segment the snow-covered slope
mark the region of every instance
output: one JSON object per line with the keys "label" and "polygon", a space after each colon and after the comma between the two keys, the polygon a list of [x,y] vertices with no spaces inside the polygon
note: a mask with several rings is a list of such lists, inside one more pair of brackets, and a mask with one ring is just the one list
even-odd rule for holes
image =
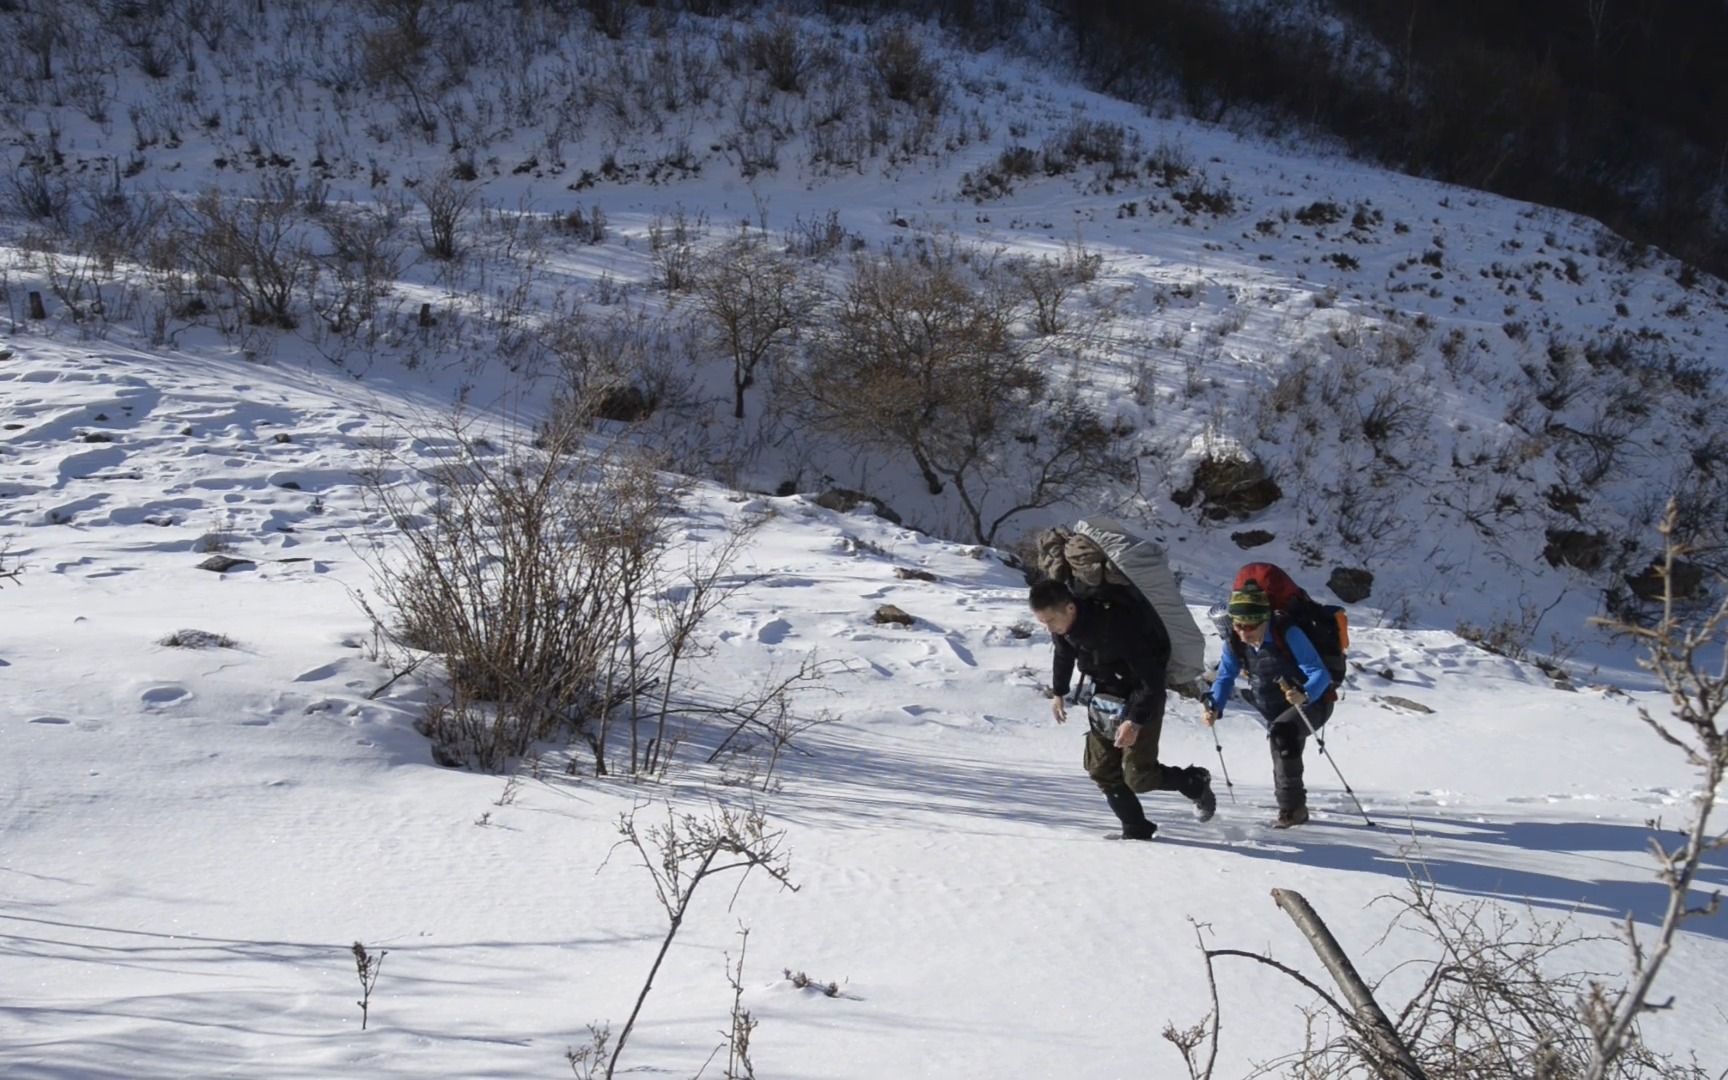
{"label": "snow-covered slope", "polygon": [[[1622,243],[1588,220],[1252,140],[1080,90],[1048,61],[1049,39],[974,54],[919,25],[678,17],[593,30],[586,14],[541,7],[430,6],[413,28],[349,5],[306,3],[227,8],[179,29],[72,17],[56,81],[8,86],[15,209],[48,215],[17,227],[7,297],[20,323],[27,289],[41,289],[62,332],[141,334],[207,355],[214,343],[296,363],[316,355],[372,381],[407,366],[433,399],[507,400],[531,412],[552,390],[557,328],[575,310],[592,326],[629,327],[665,379],[690,380],[698,400],[664,420],[689,468],[762,492],[834,482],[871,491],[923,529],[956,536],[963,520],[953,491],[931,498],[905,457],[787,432],[765,377],[741,425],[730,420],[724,363],[708,345],[683,353],[695,322],[689,302],[654,286],[686,241],[700,251],[744,229],[835,251],[807,263],[809,277],[837,284],[849,249],[973,249],[983,258],[1097,255],[1099,278],[1072,291],[1046,354],[1124,433],[1139,465],[1132,483],[1089,494],[1169,540],[1200,593],[1218,588],[1244,550],[1300,567],[1318,589],[1338,566],[1374,575],[1360,620],[1452,630],[1467,624],[1511,647],[1627,667],[1584,626],[1610,593],[1632,610],[1626,579],[1647,567],[1663,501],[1678,492],[1718,562],[1728,498],[1718,344],[1728,330],[1724,284]],[[162,201],[212,191],[282,199],[301,210],[287,231],[324,257],[291,301],[293,333],[247,325],[228,295],[158,242]],[[335,308],[345,272],[330,215],[346,209],[396,222],[380,248],[400,278],[369,318]],[[1260,459],[1284,495],[1245,519],[1175,505],[1200,463],[1239,448]],[[455,218],[456,264],[420,255],[433,233],[427,201],[442,176],[471,189]],[[1074,512],[1072,506],[1017,517],[1000,540]],[[137,39],[162,42],[171,72],[155,78]],[[930,80],[891,84],[882,74],[889,59]],[[464,45],[400,49],[404,37]],[[786,77],[775,56],[802,60]]]}
{"label": "snow-covered slope", "polygon": [[[1414,857],[1448,898],[1499,898],[1516,919],[1573,917],[1588,932],[1659,913],[1646,822],[1683,817],[1691,775],[1635,718],[1642,680],[1625,645],[1592,639],[1582,622],[1650,558],[1655,513],[1677,487],[1709,528],[1721,523],[1723,287],[1574,218],[1255,140],[1083,92],[1023,47],[974,54],[912,26],[942,86],[940,105],[882,97],[868,56],[884,28],[810,19],[785,22],[813,59],[799,90],[774,90],[752,58],[754,24],[683,17],[614,42],[546,5],[505,5],[440,33],[414,70],[391,71],[387,20],[356,4],[215,5],[228,22],[181,28],[169,76],[151,77],[116,23],[71,15],[53,80],[8,80],[1,93],[12,178],[1,235],[10,333],[0,360],[0,542],[25,569],[0,595],[0,1072],[8,1077],[521,1076],[561,1073],[590,1021],[623,1022],[665,929],[648,876],[614,845],[616,819],[756,801],[785,836],[796,894],[755,878],[701,892],[649,1000],[623,1065],[694,1075],[723,1036],[740,921],[751,927],[743,985],[763,1077],[1181,1075],[1158,1031],[1204,1013],[1207,981],[1191,929],[1316,970],[1267,890],[1303,891],[1373,975],[1426,952],[1402,933],[1375,947]],[[699,249],[749,227],[805,249],[811,279],[842,281],[848,252],[956,248],[1000,258],[1099,256],[1098,276],[1070,295],[1048,364],[1126,431],[1138,474],[1095,498],[1168,544],[1198,612],[1248,557],[1281,561],[1320,595],[1334,566],[1372,571],[1373,594],[1351,608],[1358,670],[1328,741],[1379,828],[1364,827],[1324,760],[1308,751],[1316,824],[1291,835],[1265,832],[1270,766],[1259,729],[1234,711],[1220,729],[1236,792],[1204,827],[1175,799],[1151,799],[1162,838],[1149,847],[1102,843],[1109,814],[1079,766],[1079,732],[1051,725],[1042,699],[1049,640],[1025,618],[1022,577],[995,553],[960,545],[956,504],[924,492],[910,463],[779,427],[766,378],[735,425],[724,364],[690,343],[690,302],[655,285],[681,227]],[[755,795],[747,773],[702,764],[718,735],[693,724],[664,784],[566,775],[559,746],[513,780],[435,767],[413,724],[433,692],[423,673],[391,683],[351,592],[374,588],[359,552],[387,532],[357,482],[388,451],[400,469],[437,460],[439,428],[456,403],[506,437],[533,427],[557,387],[554,334],[572,317],[640,332],[643,357],[689,381],[690,400],[638,428],[701,478],[685,509],[691,551],[713,550],[730,520],[760,519],[739,569],[759,576],[705,626],[702,676],[719,696],[743,694],[815,654],[837,668],[799,707],[837,718],[804,734]],[[152,246],[151,207],[285,191],[290,203],[377,214],[395,268],[373,314],[332,330],[336,243],[319,215],[297,211],[289,230],[324,258],[292,296],[293,330],[252,324],[179,252]],[[1721,1066],[1724,923],[1692,923],[1663,980],[1680,1005],[1648,1021],[1655,1044]],[[1302,1044],[1301,994],[1257,969],[1222,967],[1225,1076]],[[1262,460],[1284,496],[1240,521],[1174,503],[1202,461],[1239,448]],[[426,185],[452,170],[473,186],[456,263],[420,257]],[[1580,690],[1456,637],[1466,622],[1516,648],[1572,655]],[[1221,770],[1192,704],[1172,700],[1165,759]],[[919,529],[763,491],[866,489]],[[351,942],[389,951],[362,1035]],[[1623,950],[1606,940],[1580,949],[1574,968],[1623,969]],[[223,648],[162,645],[189,628],[230,637]],[[225,575],[195,568],[215,548],[252,562]],[[796,987],[783,971],[840,983],[838,997]],[[918,619],[903,629],[869,621],[883,602]],[[1028,176],[1003,165],[1013,146],[1034,155]],[[605,219],[593,245],[568,218]],[[1549,564],[1548,546],[1594,568]]]}
{"label": "snow-covered slope", "polygon": [[[1267,897],[1272,886],[1303,891],[1376,976],[1423,950],[1405,935],[1373,947],[1414,856],[1448,898],[1490,897],[1592,930],[1656,915],[1662,897],[1644,851],[1647,818],[1681,814],[1689,771],[1643,729],[1624,695],[1553,690],[1546,676],[1437,631],[1361,630],[1356,645],[1363,668],[1334,722],[1329,745],[1379,827],[1365,828],[1322,760],[1309,751],[1316,823],[1291,835],[1267,832],[1270,767],[1260,730],[1235,712],[1219,727],[1235,787],[1210,825],[1194,824],[1180,799],[1152,797],[1161,840],[1148,846],[1103,842],[1111,818],[1079,766],[1079,731],[1054,726],[1038,693],[1050,652],[1042,632],[1026,637],[1021,576],[994,557],[866,517],[700,487],[687,504],[692,545],[714,543],[736,515],[764,517],[738,568],[763,575],[713,617],[705,676],[717,694],[737,693],[812,653],[842,665],[801,708],[837,715],[780,761],[770,793],[750,792],[699,761],[715,735],[693,725],[664,785],[564,775],[556,751],[514,780],[434,767],[411,724],[424,691],[368,661],[368,626],[346,591],[371,587],[356,551],[374,531],[352,479],[401,428],[342,376],[29,339],[0,368],[6,497],[0,522],[28,569],[0,598],[0,715],[6,727],[0,818],[0,1061],[8,1078],[556,1075],[590,1022],[626,1016],[665,928],[647,875],[613,847],[617,817],[756,801],[785,836],[796,894],[757,879],[701,892],[647,1003],[624,1064],[693,1074],[722,1037],[741,922],[751,928],[743,984],[760,1076],[1176,1076],[1180,1064],[1155,1035],[1167,1018],[1191,1023],[1205,1010],[1205,977],[1188,919],[1207,923],[1217,944],[1260,949],[1312,971],[1304,946]],[[1719,919],[1688,929],[1664,981],[1683,1005],[1649,1023],[1657,1044],[1720,1062],[1728,1051],[1714,1008],[1728,957]],[[1301,1043],[1300,994],[1257,970],[1223,967],[1226,1076]],[[1217,767],[1192,704],[1173,701],[1164,758]],[[388,951],[362,1034],[350,942]],[[216,530],[253,566],[219,574],[195,568]],[[228,635],[231,646],[191,650],[160,643],[184,628]],[[1619,968],[1619,946],[1602,941],[1580,952],[1578,967]],[[868,616],[889,601],[918,618],[911,627],[876,627]],[[793,986],[783,971],[841,984],[837,998]],[[1728,866],[1710,864],[1699,887],[1728,884]],[[898,578],[894,566],[930,571],[935,582]],[[433,452],[401,440],[405,461]]]}

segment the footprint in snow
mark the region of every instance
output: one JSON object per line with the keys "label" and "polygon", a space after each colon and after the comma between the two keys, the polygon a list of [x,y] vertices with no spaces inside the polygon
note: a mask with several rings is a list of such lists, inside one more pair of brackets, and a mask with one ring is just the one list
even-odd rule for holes
{"label": "footprint in snow", "polygon": [[164,685],[150,688],[144,691],[140,696],[142,703],[153,710],[160,707],[177,703],[189,698],[191,694],[185,688],[175,685]]}
{"label": "footprint in snow", "polygon": [[761,643],[771,645],[778,644],[785,640],[792,632],[792,625],[785,619],[776,618],[760,627],[757,631],[756,636]]}

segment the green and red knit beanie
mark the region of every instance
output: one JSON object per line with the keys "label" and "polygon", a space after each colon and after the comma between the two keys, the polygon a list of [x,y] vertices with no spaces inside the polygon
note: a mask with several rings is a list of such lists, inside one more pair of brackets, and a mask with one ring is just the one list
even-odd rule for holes
{"label": "green and red knit beanie", "polygon": [[1242,589],[1232,593],[1228,603],[1228,612],[1231,619],[1247,623],[1266,622],[1271,616],[1271,607],[1266,595],[1255,582],[1247,582]]}

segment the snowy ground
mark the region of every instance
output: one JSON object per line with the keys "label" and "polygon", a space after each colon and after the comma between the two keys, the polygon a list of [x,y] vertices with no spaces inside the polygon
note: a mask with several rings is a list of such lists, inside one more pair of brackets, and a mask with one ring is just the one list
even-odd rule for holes
{"label": "snowy ground", "polygon": [[[1259,729],[1237,710],[1220,727],[1236,793],[1204,827],[1175,798],[1152,798],[1158,844],[1103,843],[1112,819],[1079,767],[1080,731],[1053,726],[1041,697],[1050,644],[1027,620],[1018,571],[882,519],[699,485],[687,511],[691,547],[713,546],[737,516],[763,517],[740,569],[763,575],[708,624],[713,692],[736,695],[812,653],[843,666],[807,704],[839,719],[806,735],[757,802],[785,836],[798,893],[730,881],[699,894],[623,1059],[624,1070],[694,1076],[723,1036],[740,923],[750,926],[744,1001],[760,1020],[753,1056],[764,1078],[1181,1076],[1161,1029],[1206,1011],[1206,978],[1189,919],[1207,924],[1216,945],[1263,950],[1320,977],[1268,890],[1293,887],[1312,900],[1371,977],[1425,952],[1402,934],[1376,947],[1414,856],[1451,899],[1488,898],[1595,933],[1659,912],[1646,822],[1684,819],[1690,771],[1636,720],[1634,697],[1596,685],[1647,686],[1624,648],[1585,630],[1605,590],[1648,558],[1663,496],[1720,456],[1724,283],[1616,244],[1588,220],[1277,147],[1089,93],[1022,52],[934,49],[949,96],[940,117],[868,100],[860,25],[798,23],[842,58],[797,96],[721,65],[720,23],[685,18],[664,39],[565,41],[509,20],[551,18],[519,4],[470,30],[532,57],[427,83],[450,129],[425,136],[404,93],[365,88],[348,5],[236,5],[227,46],[169,80],[61,64],[63,86],[19,81],[1,109],[9,168],[53,149],[82,215],[115,185],[134,201],[321,177],[334,207],[399,206],[403,273],[365,333],[329,333],[303,302],[296,332],[245,326],[214,288],[201,316],[168,298],[173,273],[56,248],[43,223],[0,222],[0,286],[13,330],[0,353],[0,537],[26,572],[0,595],[0,1074],[9,1080],[560,1075],[591,1021],[623,1023],[665,929],[647,874],[612,849],[621,812],[646,821],[748,796],[701,760],[715,733],[692,727],[665,785],[525,770],[517,781],[436,767],[412,723],[431,690],[371,662],[369,626],[349,595],[372,584],[357,553],[377,532],[355,481],[383,452],[424,463],[452,400],[533,421],[550,385],[525,379],[537,322],[574,308],[683,335],[690,305],[655,288],[650,234],[682,214],[709,245],[746,223],[779,238],[827,215],[868,250],[954,244],[1008,257],[1094,252],[1103,270],[1065,309],[1077,331],[1051,354],[1127,430],[1142,472],[1113,508],[1167,543],[1199,610],[1246,557],[1286,563],[1318,593],[1332,565],[1371,568],[1376,591],[1352,610],[1357,673],[1329,733],[1339,763],[1381,827],[1369,829],[1311,748],[1313,826],[1269,833],[1270,765]],[[739,426],[720,395],[668,420],[706,472],[755,491],[832,481],[869,490],[932,533],[957,536],[958,511],[885,454],[775,440],[760,387]],[[1679,1001],[1647,1026],[1658,1047],[1728,1066],[1728,920],[1691,923],[1657,990]],[[1184,175],[1110,180],[1105,165],[1025,178],[981,204],[961,192],[1009,147],[1057,143],[1080,120],[1114,124]],[[1262,969],[1224,966],[1224,1077],[1301,1045],[1303,994]],[[1240,443],[1263,457],[1287,496],[1249,521],[1206,522],[1169,500],[1207,449]],[[416,182],[456,165],[455,142],[477,173],[460,266],[418,258]],[[1580,690],[1456,638],[1463,623],[1519,625],[1529,649],[1571,654]],[[1609,563],[1595,572],[1545,562],[1544,537],[1554,527],[1603,530]],[[1172,701],[1164,759],[1219,770],[1193,704]],[[817,143],[880,124],[903,146],[838,166]],[[363,1034],[350,944],[389,951]],[[601,209],[609,226],[593,247],[558,230],[549,215]],[[159,643],[183,628],[229,635],[232,648],[182,649]],[[1186,212],[1175,190],[1228,190],[1229,210]],[[1580,951],[1576,968],[1623,969],[1623,950],[1607,941]],[[1379,401],[1403,408],[1393,437],[1374,443],[1364,432]],[[214,545],[253,562],[224,576],[195,568]],[[742,148],[765,140],[780,164],[741,174]],[[868,622],[885,601],[919,618],[907,629]],[[1247,527],[1276,534],[1249,554],[1226,538]],[[837,997],[793,986],[786,971],[840,984]],[[729,374],[707,356],[693,377],[708,392]],[[48,322],[25,319],[30,289],[48,296]],[[837,282],[846,248],[808,270]],[[1619,362],[1584,357],[1623,338]],[[1699,887],[1728,886],[1720,860]]]}
{"label": "snowy ground", "polygon": [[[638,806],[642,820],[746,796],[697,762],[713,734],[693,729],[668,785],[529,776],[503,805],[504,779],[434,767],[410,723],[423,692],[405,681],[370,699],[389,674],[365,659],[366,624],[345,591],[370,584],[350,545],[367,533],[352,474],[401,429],[338,375],[19,338],[0,368],[0,528],[28,569],[0,598],[0,1073],[22,1080],[210,1076],[552,1076],[591,1020],[623,1021],[665,929],[645,873],[611,848],[617,815]],[[1149,800],[1163,831],[1153,846],[1103,842],[1108,812],[1079,769],[1079,730],[1054,726],[1034,689],[1046,676],[1048,639],[1009,633],[1024,617],[1020,576],[994,559],[863,516],[700,488],[689,507],[692,543],[710,542],[735,514],[767,514],[740,567],[768,574],[713,618],[715,689],[738,689],[812,651],[848,665],[819,704],[840,714],[779,766],[780,790],[757,797],[792,854],[793,894],[757,879],[699,894],[622,1064],[634,1071],[694,1075],[720,1039],[730,998],[724,969],[741,923],[750,926],[744,1001],[760,1020],[753,1051],[760,1076],[813,1078],[1176,1076],[1181,1064],[1156,1033],[1204,1012],[1205,981],[1189,918],[1209,924],[1217,944],[1264,950],[1321,976],[1267,891],[1294,887],[1314,902],[1372,977],[1419,951],[1404,937],[1370,948],[1391,915],[1375,898],[1400,889],[1413,850],[1448,897],[1493,897],[1603,932],[1627,912],[1648,923],[1662,900],[1644,851],[1647,818],[1680,819],[1689,771],[1640,727],[1625,696],[1553,690],[1547,677],[1438,632],[1359,631],[1359,673],[1331,729],[1336,758],[1382,828],[1367,829],[1311,749],[1314,825],[1289,835],[1267,832],[1270,769],[1261,737],[1239,711],[1220,726],[1236,790],[1204,827],[1169,796]],[[1680,1004],[1648,1025],[1660,1047],[1728,1062],[1728,923],[1714,918],[1688,928],[1660,987]],[[1262,970],[1223,966],[1225,1076],[1300,1044],[1302,994]],[[1192,704],[1173,702],[1165,760],[1217,766]],[[350,943],[389,950],[362,1034]],[[222,530],[253,567],[220,575],[196,568],[204,535]],[[157,644],[185,627],[230,635],[233,648],[192,650]],[[875,627],[867,615],[889,601],[919,618],[914,627]],[[1580,967],[1620,968],[1620,949],[1608,942],[1582,952]],[[792,986],[785,969],[841,984],[836,998]],[[894,578],[894,565],[933,571],[935,583]],[[1728,885],[1728,865],[1715,862],[1700,886]],[[1380,700],[1391,694],[1435,709],[1425,716]]]}

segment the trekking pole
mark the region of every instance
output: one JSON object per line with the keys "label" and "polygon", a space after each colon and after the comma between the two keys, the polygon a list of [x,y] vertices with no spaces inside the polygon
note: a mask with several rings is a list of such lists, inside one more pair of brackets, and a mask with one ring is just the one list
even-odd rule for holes
{"label": "trekking pole", "polygon": [[1217,734],[1215,725],[1218,718],[1215,718],[1213,723],[1207,726],[1212,730],[1216,750],[1225,784],[1233,804],[1237,802],[1234,792],[1233,784],[1229,775],[1222,750],[1221,742]]}
{"label": "trekking pole", "polygon": [[[1311,722],[1305,708],[1300,704],[1292,703],[1310,733],[1314,738],[1321,754],[1332,766],[1341,784],[1354,802],[1358,811],[1363,817],[1367,826],[1375,828],[1376,824],[1367,814],[1360,800],[1345,779],[1335,760],[1326,749],[1325,741]],[[1281,689],[1289,690],[1294,685],[1287,679],[1281,678],[1277,681]]]}

